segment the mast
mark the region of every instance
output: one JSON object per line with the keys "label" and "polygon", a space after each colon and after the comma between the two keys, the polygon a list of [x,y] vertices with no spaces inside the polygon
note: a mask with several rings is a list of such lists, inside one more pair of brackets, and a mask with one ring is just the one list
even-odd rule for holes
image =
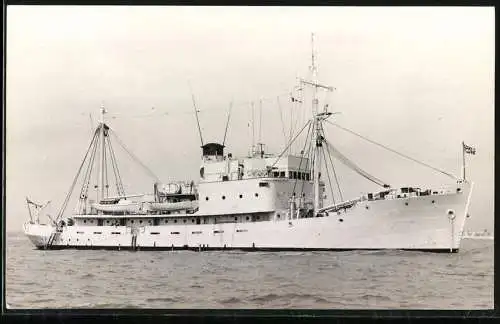
{"label": "mast", "polygon": [[466,173],[465,156],[465,144],[463,140],[462,142],[462,165],[463,173],[463,177],[464,183],[466,180]]}
{"label": "mast", "polygon": [[255,135],[254,118],[254,103],[252,100],[251,104],[252,120],[252,138],[251,155],[253,156],[255,149]]}
{"label": "mast", "polygon": [[322,206],[322,199],[320,193],[321,156],[321,152],[323,139],[321,135],[322,125],[322,121],[332,114],[326,111],[319,113],[318,108],[319,101],[317,97],[318,91],[318,87],[328,91],[333,91],[333,87],[319,84],[317,78],[317,73],[316,58],[314,48],[314,32],[311,36],[311,46],[312,50],[311,57],[312,63],[310,67],[312,77],[312,81],[300,80],[302,84],[313,87],[312,111],[313,117],[313,133],[311,139],[311,144],[314,148],[312,165],[314,198],[313,213],[314,217]]}
{"label": "mast", "polygon": [[100,156],[99,179],[98,190],[98,204],[104,197],[104,189],[105,185],[103,184],[105,183],[104,174],[105,160],[104,162],[105,156],[105,148],[104,135],[105,137],[104,130],[104,117],[105,111],[106,113],[103,103],[100,108],[100,110],[101,114],[99,124],[100,122],[100,141],[101,145]]}
{"label": "mast", "polygon": [[[315,216],[317,212],[320,207],[320,191],[319,185],[321,165],[320,148],[321,150],[321,140],[319,139],[320,129],[320,125],[318,117],[318,108],[317,89],[316,85],[313,89],[313,99],[312,103],[313,115],[313,133],[312,138],[314,147],[313,172],[314,194],[314,203],[313,216]],[[314,35],[312,32],[311,37],[311,54],[312,64],[311,66],[312,82],[316,84],[317,82],[317,70],[315,62],[314,43]]]}

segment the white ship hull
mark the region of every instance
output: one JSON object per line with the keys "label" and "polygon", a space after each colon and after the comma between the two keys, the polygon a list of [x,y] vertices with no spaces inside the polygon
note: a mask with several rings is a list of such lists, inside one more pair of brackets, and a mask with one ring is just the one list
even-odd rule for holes
{"label": "white ship hull", "polygon": [[[195,224],[144,226],[133,228],[129,226],[66,226],[50,245],[50,249],[76,248],[81,249],[133,249],[146,250],[157,249],[161,250],[182,249],[204,250],[223,249],[264,250],[346,250],[361,249],[365,250],[396,249],[453,252],[458,251],[467,213],[472,187],[465,186],[463,192],[440,195],[434,195],[388,200],[362,201],[346,211],[338,213],[331,213],[326,217],[275,220],[271,221],[226,223],[218,224]],[[54,231],[54,227],[28,224],[25,227],[26,234],[38,248],[45,248],[50,236]],[[450,218],[450,211],[454,212],[455,218]],[[197,213],[192,217],[202,216]]]}

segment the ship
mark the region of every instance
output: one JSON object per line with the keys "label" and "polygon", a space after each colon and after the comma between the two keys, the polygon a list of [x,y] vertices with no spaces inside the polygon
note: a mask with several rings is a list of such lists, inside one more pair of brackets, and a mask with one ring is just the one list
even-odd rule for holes
{"label": "ship", "polygon": [[[248,155],[238,157],[226,152],[225,140],[204,143],[195,106],[195,112],[201,143],[201,162],[197,181],[174,182],[165,184],[159,181],[152,182],[153,194],[126,195],[111,142],[115,130],[106,120],[106,109],[101,105],[101,115],[82,163],[60,210],[47,224],[41,224],[39,216],[46,206],[26,198],[30,220],[23,225],[24,233],[37,249],[51,250],[72,249],[144,250],[187,250],[202,251],[217,250],[280,251],[411,250],[454,253],[459,251],[474,184],[465,178],[465,154],[474,149],[461,142],[464,155],[463,178],[421,163],[452,178],[454,184],[437,188],[421,188],[410,186],[395,188],[365,171],[339,151],[327,137],[323,127],[326,123],[343,128],[332,120],[337,115],[326,106],[319,107],[318,91],[333,91],[333,87],[318,83],[313,46],[311,79],[299,79],[300,86],[312,88],[311,116],[279,153],[266,152],[263,144],[253,145]],[[332,178],[336,179],[332,156],[368,180],[380,186],[380,190],[347,199],[342,196],[327,203],[327,185],[332,186]],[[78,178],[83,179],[75,211],[71,213],[65,211]],[[300,134],[304,138],[303,149],[297,153],[290,150],[291,144],[296,145]],[[413,161],[419,161],[370,140],[374,143]],[[108,174],[114,175],[115,187],[109,185]],[[91,174],[98,171],[97,183],[93,185]],[[97,197],[91,199],[92,188]]]}

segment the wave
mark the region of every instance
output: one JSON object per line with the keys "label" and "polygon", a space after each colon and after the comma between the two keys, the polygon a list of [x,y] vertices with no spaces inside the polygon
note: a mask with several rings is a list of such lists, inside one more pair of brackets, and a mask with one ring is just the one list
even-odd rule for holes
{"label": "wave", "polygon": [[148,298],[147,297],[146,302],[168,302],[172,303],[179,302],[180,300],[175,298],[167,297],[160,297],[156,298]]}
{"label": "wave", "polygon": [[290,301],[293,300],[295,301],[304,300],[312,300],[318,303],[326,303],[330,302],[330,301],[322,297],[310,294],[289,293],[285,294],[280,294],[271,293],[260,296],[253,297],[248,299],[253,302],[258,302],[263,303],[282,300]]}
{"label": "wave", "polygon": [[223,305],[232,304],[237,304],[242,303],[242,300],[238,298],[234,297],[230,297],[219,301],[220,304],[225,304]]}

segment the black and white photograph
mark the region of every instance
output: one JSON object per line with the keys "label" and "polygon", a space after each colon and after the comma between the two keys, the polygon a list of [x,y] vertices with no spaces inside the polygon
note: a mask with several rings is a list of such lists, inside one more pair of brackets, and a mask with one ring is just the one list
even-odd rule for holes
{"label": "black and white photograph", "polygon": [[124,6],[9,5],[6,9],[5,143],[4,160],[5,297],[8,310],[62,309],[201,309],[488,310],[493,308],[494,255],[494,125],[495,9],[491,7]]}

